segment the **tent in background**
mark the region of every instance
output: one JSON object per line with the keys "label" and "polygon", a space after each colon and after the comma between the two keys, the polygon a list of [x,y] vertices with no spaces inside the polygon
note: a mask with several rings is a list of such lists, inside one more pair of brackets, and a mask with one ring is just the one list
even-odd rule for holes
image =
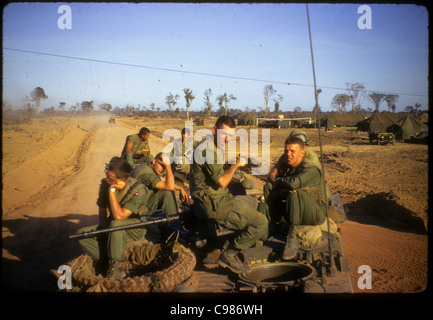
{"label": "tent in background", "polygon": [[394,133],[396,140],[404,141],[411,140],[411,137],[416,135],[419,132],[428,132],[428,126],[424,123],[416,119],[414,115],[406,115],[401,119],[387,128],[386,131]]}
{"label": "tent in background", "polygon": [[385,132],[388,127],[395,123],[399,120],[405,116],[400,113],[391,113],[385,112],[383,113],[377,113],[370,117],[364,120],[360,121],[356,124],[357,130],[358,131],[373,133]]}

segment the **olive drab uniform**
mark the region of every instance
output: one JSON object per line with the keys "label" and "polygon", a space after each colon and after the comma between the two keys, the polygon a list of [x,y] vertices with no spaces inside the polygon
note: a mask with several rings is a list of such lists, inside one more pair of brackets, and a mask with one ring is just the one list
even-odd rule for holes
{"label": "olive drab uniform", "polygon": [[155,186],[158,182],[162,181],[160,177],[155,172],[151,164],[139,164],[131,173],[131,177],[133,177],[140,181],[146,187],[147,193],[147,203],[146,207],[149,212],[152,212],[159,209],[162,209],[166,215],[170,215],[177,214],[177,206],[175,198],[174,191],[162,190],[155,188]]}
{"label": "olive drab uniform", "polygon": [[130,164],[149,163],[153,160],[153,156],[150,154],[144,156],[140,158],[133,158],[133,157],[132,153],[126,153],[126,142],[131,141],[133,145],[131,151],[135,153],[139,153],[145,150],[148,150],[149,145],[149,141],[148,140],[144,141],[142,141],[138,135],[139,134],[134,134],[132,135],[127,136],[126,140],[125,145],[122,152],[122,158],[123,158]]}
{"label": "olive drab uniform", "polygon": [[322,183],[321,167],[319,161],[311,161],[305,155],[302,161],[296,168],[291,168],[283,162],[278,165],[278,169],[275,181],[266,203],[269,207],[269,217],[273,223],[286,223],[290,225],[317,225],[321,224],[325,221],[326,215],[325,198]]}
{"label": "olive drab uniform", "polygon": [[181,138],[174,141],[174,148],[170,155],[173,159],[173,169],[177,172],[182,173],[188,177],[190,170],[190,166],[193,161],[193,156],[194,150],[198,143],[191,138],[185,141],[184,142]]}
{"label": "olive drab uniform", "polygon": [[[133,213],[125,219],[120,221],[114,221],[110,205],[108,192],[109,184],[102,178],[99,190],[99,196],[97,200],[98,207],[104,209],[108,209],[109,215],[109,228],[136,223],[142,220],[146,214],[146,190],[143,184],[130,176],[126,181],[125,187],[121,190],[117,191],[116,196],[121,207],[129,210]],[[89,238],[80,239],[78,242],[82,249],[96,260],[101,261],[115,260],[120,261],[124,259],[124,254],[127,242],[134,241],[139,239],[146,235],[147,228],[130,229],[115,231],[105,234]],[[101,228],[98,224],[94,226],[86,227],[79,229],[77,233],[97,230]]]}
{"label": "olive drab uniform", "polygon": [[[217,147],[214,142],[213,136],[209,136],[195,148],[194,162],[191,166],[190,173],[190,189],[191,195],[194,201],[194,207],[193,212],[200,220],[214,222],[218,223],[228,229],[238,232],[232,244],[236,249],[241,250],[246,249],[252,246],[259,240],[266,240],[268,231],[268,223],[266,217],[254,208],[249,207],[242,201],[237,201],[235,197],[229,192],[227,188],[221,188],[217,182],[224,174],[224,164],[220,164],[217,157]],[[213,162],[210,157],[206,157],[213,152]]]}

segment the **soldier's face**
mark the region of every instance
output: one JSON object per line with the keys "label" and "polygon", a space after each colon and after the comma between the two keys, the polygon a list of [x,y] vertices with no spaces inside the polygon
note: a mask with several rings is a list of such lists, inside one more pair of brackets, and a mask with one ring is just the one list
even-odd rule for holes
{"label": "soldier's face", "polygon": [[285,147],[285,155],[287,160],[287,164],[292,167],[297,167],[301,162],[304,156],[305,152],[303,148],[300,145],[296,144],[286,144]]}
{"label": "soldier's face", "polygon": [[223,124],[222,128],[218,128],[218,130],[215,126],[213,129],[214,136],[216,137],[216,143],[219,148],[224,149],[226,144],[232,139],[235,133],[235,128],[231,128],[227,125]]}
{"label": "soldier's face", "polygon": [[153,166],[154,172],[158,175],[162,174],[165,169],[164,166],[162,166],[155,158],[153,161]]}
{"label": "soldier's face", "polygon": [[121,190],[125,185],[125,179],[118,179],[115,174],[115,173],[111,171],[107,171],[105,181],[111,186]]}

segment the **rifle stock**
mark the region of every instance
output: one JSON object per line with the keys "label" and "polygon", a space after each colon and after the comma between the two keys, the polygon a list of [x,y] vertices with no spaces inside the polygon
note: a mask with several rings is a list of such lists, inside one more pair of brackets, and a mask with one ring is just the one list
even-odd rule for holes
{"label": "rifle stock", "polygon": [[179,215],[172,215],[167,217],[157,218],[152,218],[149,220],[139,222],[121,226],[114,227],[98,230],[89,231],[80,233],[79,234],[69,235],[67,239],[71,240],[79,238],[85,238],[94,236],[110,232],[129,229],[143,227],[154,224],[158,224],[178,220],[180,219]]}

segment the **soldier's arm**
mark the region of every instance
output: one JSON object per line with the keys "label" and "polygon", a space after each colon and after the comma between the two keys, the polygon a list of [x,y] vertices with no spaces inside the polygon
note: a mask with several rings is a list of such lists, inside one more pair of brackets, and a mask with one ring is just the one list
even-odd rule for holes
{"label": "soldier's arm", "polygon": [[236,159],[236,163],[231,164],[226,172],[221,176],[217,182],[218,185],[222,188],[226,188],[229,183],[230,183],[232,179],[234,174],[239,166],[241,166],[240,158],[239,157]]}
{"label": "soldier's arm", "polygon": [[268,181],[272,183],[274,182],[277,174],[277,170],[278,171],[276,166],[272,168],[268,175],[267,180]]}
{"label": "soldier's arm", "polygon": [[166,171],[166,179],[167,180],[163,181],[162,180],[155,184],[155,188],[163,190],[173,191],[175,188],[174,177],[168,157],[164,155],[163,157],[166,161],[162,161],[156,160],[159,164],[165,167]]}
{"label": "soldier's arm", "polygon": [[128,139],[126,143],[126,145],[125,152],[128,153],[133,153],[132,150],[133,145],[132,141]]}
{"label": "soldier's arm", "polygon": [[313,186],[318,185],[321,181],[321,175],[319,170],[315,167],[307,167],[302,170],[297,174],[281,178],[279,184],[280,187],[295,190],[308,186]]}
{"label": "soldier's arm", "polygon": [[124,208],[123,209],[120,205],[117,199],[116,192],[111,190],[114,188],[110,188],[109,193],[109,197],[110,205],[114,220],[119,221],[123,220],[133,213],[128,209]]}

